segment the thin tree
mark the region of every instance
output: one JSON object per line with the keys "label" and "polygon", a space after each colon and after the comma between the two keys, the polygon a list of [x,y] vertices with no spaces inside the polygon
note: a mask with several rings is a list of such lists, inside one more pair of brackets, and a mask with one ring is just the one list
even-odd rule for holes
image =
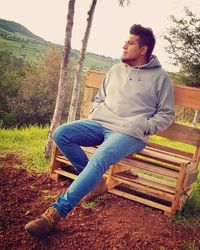
{"label": "thin tree", "polygon": [[126,2],[127,6],[129,5],[130,1],[131,0],[118,0],[119,4],[119,5],[123,7],[125,2]]}
{"label": "thin tree", "polygon": [[64,105],[64,101],[66,97],[67,81],[67,70],[68,68],[71,49],[71,41],[73,24],[74,16],[74,12],[75,0],[69,0],[68,6],[67,23],[65,33],[64,50],[63,54],[63,58],[60,69],[60,73],[58,89],[56,103],[53,116],[50,127],[47,143],[45,147],[45,157],[51,156],[50,155],[53,140],[52,139],[52,135],[55,129],[60,123],[63,111]]}
{"label": "thin tree", "polygon": [[82,46],[79,57],[78,62],[76,69],[74,80],[74,82],[72,96],[71,102],[68,115],[68,119],[67,122],[71,122],[71,121],[75,120],[76,115],[78,107],[79,98],[80,94],[81,82],[81,77],[83,69],[83,63],[85,59],[86,51],[89,37],[92,24],[92,22],[97,1],[98,0],[92,0],[92,3],[88,12],[88,15],[86,28],[82,42]]}

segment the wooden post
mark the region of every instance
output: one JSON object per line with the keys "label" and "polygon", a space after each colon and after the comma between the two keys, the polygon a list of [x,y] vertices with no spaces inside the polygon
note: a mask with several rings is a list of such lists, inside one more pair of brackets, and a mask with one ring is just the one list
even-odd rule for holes
{"label": "wooden post", "polygon": [[108,174],[106,184],[108,187],[108,191],[109,191],[114,187],[120,184],[122,182],[115,181],[117,180],[112,179],[112,175],[114,170],[115,165],[111,165],[108,171]]}
{"label": "wooden post", "polygon": [[177,181],[175,194],[174,201],[172,203],[172,208],[171,213],[173,214],[177,213],[176,212],[180,207],[180,198],[183,191],[183,186],[184,180],[186,173],[187,164],[183,163],[180,168],[179,176]]}
{"label": "wooden post", "polygon": [[54,144],[53,143],[52,148],[51,160],[50,165],[50,177],[55,180],[58,181],[58,174],[53,171],[57,169],[58,169],[60,165],[60,163],[61,162],[57,161],[56,156],[58,155],[58,151],[59,151],[56,145]]}

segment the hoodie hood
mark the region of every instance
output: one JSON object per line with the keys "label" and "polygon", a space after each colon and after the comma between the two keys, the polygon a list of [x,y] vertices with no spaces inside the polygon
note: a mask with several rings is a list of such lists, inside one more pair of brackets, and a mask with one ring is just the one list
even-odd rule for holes
{"label": "hoodie hood", "polygon": [[143,65],[140,67],[138,68],[144,68],[148,69],[153,68],[161,68],[162,67],[158,59],[155,55],[151,55],[148,63],[144,65]]}
{"label": "hoodie hood", "polygon": [[137,69],[147,69],[156,68],[160,68],[162,67],[158,59],[155,55],[151,55],[148,63],[140,66],[134,66],[134,67],[122,62],[120,63],[124,64],[127,68],[127,66],[134,69],[134,68]]}
{"label": "hoodie hood", "polygon": [[151,56],[148,63],[140,66],[131,66],[128,64],[121,62],[125,67],[130,79],[132,79],[134,74],[135,74],[138,81],[142,80],[141,79],[140,74],[141,71],[147,71],[147,70],[149,71],[157,69],[161,69],[162,67],[158,59],[155,55],[151,55]]}

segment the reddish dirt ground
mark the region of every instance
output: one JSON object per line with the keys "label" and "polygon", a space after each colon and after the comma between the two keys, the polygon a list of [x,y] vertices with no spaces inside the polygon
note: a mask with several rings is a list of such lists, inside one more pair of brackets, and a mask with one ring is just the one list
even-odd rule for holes
{"label": "reddish dirt ground", "polygon": [[[58,229],[45,239],[42,240],[34,239],[28,235],[24,230],[24,225],[45,211],[52,201],[68,187],[69,181],[63,180],[58,183],[50,179],[48,174],[40,174],[30,173],[22,168],[23,164],[21,160],[14,155],[8,155],[0,160],[0,249],[12,250],[14,249],[27,250],[34,249],[38,250],[43,249],[56,249],[71,250],[69,249],[93,250],[110,249],[115,250],[119,249],[128,250],[165,250],[200,249],[200,220],[198,219],[179,221],[166,217],[162,212],[108,193],[96,200],[95,205],[91,208],[86,208],[79,205],[59,224]],[[13,168],[12,164],[22,165],[19,169]]]}

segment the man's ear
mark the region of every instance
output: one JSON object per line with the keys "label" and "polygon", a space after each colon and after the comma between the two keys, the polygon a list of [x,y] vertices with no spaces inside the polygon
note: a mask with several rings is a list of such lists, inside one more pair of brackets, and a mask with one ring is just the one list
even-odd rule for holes
{"label": "man's ear", "polygon": [[147,53],[148,47],[145,45],[144,44],[141,48],[141,54],[144,55]]}

